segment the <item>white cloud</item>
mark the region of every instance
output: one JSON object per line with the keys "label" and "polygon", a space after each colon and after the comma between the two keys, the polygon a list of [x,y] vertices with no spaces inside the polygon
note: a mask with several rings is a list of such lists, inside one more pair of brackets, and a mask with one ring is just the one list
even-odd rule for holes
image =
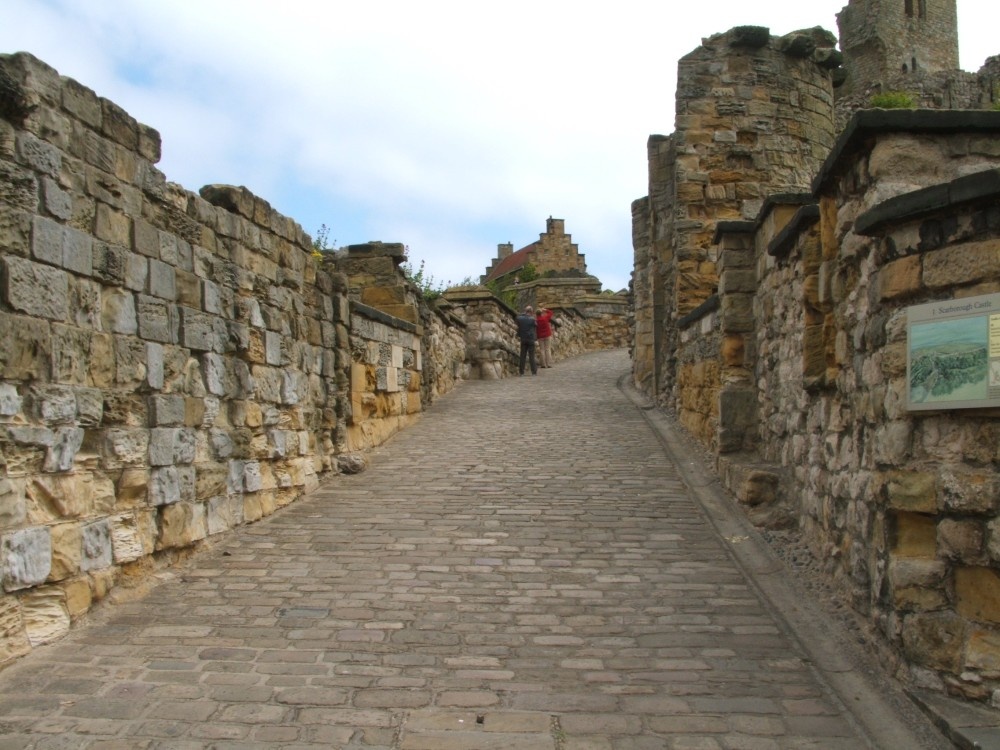
{"label": "white cloud", "polygon": [[[705,37],[742,24],[767,25],[775,35],[818,25],[837,33],[835,16],[847,0],[816,0],[811,3],[721,1],[683,6],[637,0],[591,5],[566,0],[515,0],[493,5],[454,0],[347,2],[236,0],[5,0],[0,51],[26,50],[118,104],[163,135],[163,169],[168,178],[194,191],[211,181],[245,185],[312,232],[325,223],[340,245],[377,239],[403,242],[436,279],[456,281],[482,274],[502,241],[522,246],[536,240],[550,214],[563,219],[593,272],[612,290],[627,285],[632,263],[630,204],[646,192],[646,138],[652,133],[671,133],[677,62]],[[976,70],[993,51],[985,0],[958,0],[964,67]]]}

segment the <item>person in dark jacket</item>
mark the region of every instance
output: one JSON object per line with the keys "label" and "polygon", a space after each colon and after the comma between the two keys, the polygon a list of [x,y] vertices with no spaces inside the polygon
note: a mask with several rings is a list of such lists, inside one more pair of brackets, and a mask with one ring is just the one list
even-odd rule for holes
{"label": "person in dark jacket", "polygon": [[549,309],[545,308],[540,308],[536,315],[537,338],[538,342],[539,366],[542,368],[551,368],[552,364],[551,359],[551,339],[553,332],[553,327],[551,321],[554,313]]}
{"label": "person in dark jacket", "polygon": [[536,321],[532,306],[528,305],[516,319],[518,337],[520,342],[519,374],[523,376],[525,372],[526,358],[529,362],[532,374],[537,376],[537,363],[535,357],[535,348],[537,337]]}

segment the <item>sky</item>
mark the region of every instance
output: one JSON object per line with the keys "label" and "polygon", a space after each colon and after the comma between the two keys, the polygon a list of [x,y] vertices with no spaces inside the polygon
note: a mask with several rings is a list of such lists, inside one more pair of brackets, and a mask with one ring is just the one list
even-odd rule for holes
{"label": "sky", "polygon": [[[501,3],[445,0],[0,0],[0,53],[26,51],[116,104],[162,135],[162,158],[158,165],[168,180],[194,192],[212,183],[243,185],[314,235],[325,225],[331,247],[376,241],[404,243],[413,270],[424,264],[425,281],[435,288],[480,279],[503,242],[520,249],[545,233],[547,217],[561,218],[594,276],[613,292],[627,287],[632,267],[631,202],[647,193],[646,143],[649,135],[673,133],[677,60],[698,47],[702,38],[742,25],[768,26],[774,36],[818,25],[837,34],[836,15],[848,0],[715,0],[692,5],[646,0],[584,3],[579,0],[507,0]],[[961,67],[976,72],[988,57],[999,53],[991,0],[958,0]]]}

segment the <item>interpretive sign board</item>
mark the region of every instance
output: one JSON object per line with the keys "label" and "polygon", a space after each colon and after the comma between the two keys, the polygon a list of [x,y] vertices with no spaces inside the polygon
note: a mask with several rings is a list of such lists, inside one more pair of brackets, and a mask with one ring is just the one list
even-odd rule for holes
{"label": "interpretive sign board", "polygon": [[1000,293],[931,303],[907,308],[907,406],[909,410],[933,410],[1000,407]]}

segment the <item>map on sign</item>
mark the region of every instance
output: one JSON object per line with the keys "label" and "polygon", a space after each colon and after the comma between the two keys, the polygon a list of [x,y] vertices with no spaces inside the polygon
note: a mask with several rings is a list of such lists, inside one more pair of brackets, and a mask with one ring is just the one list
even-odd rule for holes
{"label": "map on sign", "polygon": [[908,409],[917,410],[1000,407],[1000,293],[970,298],[937,302],[911,307],[907,311],[908,335],[907,360]]}

